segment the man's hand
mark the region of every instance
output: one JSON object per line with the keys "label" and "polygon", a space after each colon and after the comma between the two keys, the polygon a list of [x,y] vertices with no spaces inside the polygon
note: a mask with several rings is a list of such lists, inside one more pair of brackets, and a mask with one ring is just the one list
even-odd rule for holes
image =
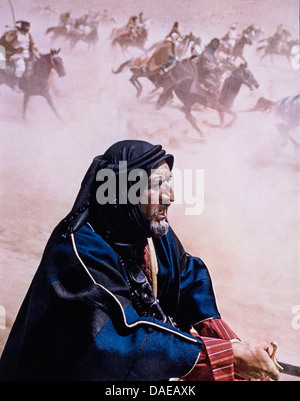
{"label": "man's hand", "polygon": [[236,342],[232,344],[234,356],[234,370],[237,375],[243,378],[248,379],[260,379],[264,380],[269,378],[273,380],[279,380],[280,375],[273,362],[270,357],[268,352],[270,347],[267,343],[263,342],[247,343],[249,342]]}

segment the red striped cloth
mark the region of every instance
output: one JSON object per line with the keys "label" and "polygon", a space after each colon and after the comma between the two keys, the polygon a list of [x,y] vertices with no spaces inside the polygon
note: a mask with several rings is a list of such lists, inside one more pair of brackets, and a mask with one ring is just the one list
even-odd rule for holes
{"label": "red striped cloth", "polygon": [[[194,325],[194,329],[198,332],[191,332],[195,336],[200,337],[204,344],[204,346],[200,354],[197,362],[189,374],[185,376],[182,380],[189,381],[231,381],[236,380],[234,377],[234,363],[233,352],[230,340],[239,338],[222,319],[208,319]],[[144,263],[142,266],[152,286],[152,282],[151,267],[149,246],[147,245],[144,250]]]}
{"label": "red striped cloth", "polygon": [[226,340],[238,339],[237,335],[235,333],[228,325],[228,324],[221,319],[208,319],[196,324],[192,327],[197,331],[199,335],[206,337],[211,337],[218,338]]}
{"label": "red striped cloth", "polygon": [[198,333],[192,332],[194,336],[201,338],[204,344],[203,348],[196,364],[189,374],[181,379],[185,381],[232,381],[237,380],[234,376],[234,361],[233,352],[230,340],[238,339],[236,335],[222,319],[210,319],[194,325],[194,328]]}

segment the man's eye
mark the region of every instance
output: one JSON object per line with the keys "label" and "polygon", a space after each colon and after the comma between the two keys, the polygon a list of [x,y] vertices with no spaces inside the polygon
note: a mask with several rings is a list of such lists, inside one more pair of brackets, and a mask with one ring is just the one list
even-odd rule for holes
{"label": "man's eye", "polygon": [[172,180],[172,176],[171,176],[164,178],[160,177],[154,178],[151,180],[150,187],[153,189],[160,187],[163,183],[167,182],[168,184]]}

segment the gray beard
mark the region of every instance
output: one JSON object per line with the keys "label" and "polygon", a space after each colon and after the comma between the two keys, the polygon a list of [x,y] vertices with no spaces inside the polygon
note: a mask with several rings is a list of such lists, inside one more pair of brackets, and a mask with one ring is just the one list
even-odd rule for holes
{"label": "gray beard", "polygon": [[152,234],[154,237],[159,239],[160,238],[168,232],[169,228],[169,223],[165,220],[163,220],[158,222],[154,221],[150,221],[150,230]]}

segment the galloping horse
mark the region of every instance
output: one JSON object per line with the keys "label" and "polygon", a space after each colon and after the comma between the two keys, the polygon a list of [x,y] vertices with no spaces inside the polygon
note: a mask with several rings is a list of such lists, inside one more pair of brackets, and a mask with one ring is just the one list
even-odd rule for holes
{"label": "galloping horse", "polygon": [[243,53],[245,45],[251,45],[253,44],[250,38],[247,34],[243,34],[241,38],[237,41],[232,51],[232,54],[233,60],[237,60],[235,59],[240,58],[242,59],[245,64],[246,62],[246,61],[243,55]]}
{"label": "galloping horse", "polygon": [[[112,70],[113,74],[118,74],[126,68],[130,68],[132,75],[130,78],[130,81],[137,90],[137,97],[139,97],[142,91],[143,87],[138,78],[144,77],[148,78],[155,86],[155,90],[160,87],[164,86],[166,80],[165,74],[161,70],[162,76],[159,72],[151,73],[148,71],[146,66],[150,58],[149,54],[159,48],[166,40],[162,40],[153,44],[147,51],[147,55],[130,59],[122,63],[116,70]],[[177,59],[181,62],[185,62],[183,58],[187,52],[190,44],[201,38],[194,36],[192,32],[189,34],[184,36],[181,42],[176,48],[176,53]],[[180,63],[177,61],[175,62],[178,64]]]}
{"label": "galloping horse", "polygon": [[[200,134],[203,134],[197,125],[195,118],[191,113],[192,106],[197,103],[213,109],[219,113],[220,127],[224,128],[232,125],[237,118],[236,113],[231,110],[235,99],[239,92],[243,83],[245,85],[251,90],[258,88],[259,84],[245,64],[241,64],[239,67],[235,68],[228,78],[224,82],[221,92],[215,99],[210,99],[205,92],[191,93],[191,85],[194,79],[192,74],[183,75],[181,79],[177,79],[176,82],[161,94],[157,104],[162,107],[170,97],[173,90],[183,104],[183,111],[187,119]],[[232,115],[232,120],[225,126],[224,119],[225,113]]]}
{"label": "galloping horse", "polygon": [[138,36],[135,38],[129,38],[131,37],[127,34],[129,33],[124,33],[115,37],[114,38],[110,44],[114,47],[118,43],[123,53],[127,51],[128,47],[134,47],[146,52],[145,45],[146,42],[148,37],[148,32],[147,28],[143,27],[138,31]]}
{"label": "galloping horse", "polygon": [[73,29],[68,32],[64,26],[56,26],[48,28],[45,33],[46,35],[52,32],[51,41],[52,42],[61,37],[65,39],[65,40],[69,40],[70,47],[70,51],[72,51],[78,42],[82,41],[88,44],[88,51],[92,46],[94,49],[99,40],[97,23],[91,27],[91,31],[87,34],[84,33],[77,29]]}
{"label": "galloping horse", "polygon": [[220,47],[219,45],[218,53],[222,53],[222,52],[227,55],[232,57],[233,61],[234,61],[238,58],[239,58],[244,62],[242,63],[246,63],[246,61],[243,55],[243,53],[245,45],[251,45],[253,44],[249,36],[249,35],[244,33],[241,37],[235,44],[233,48],[229,47],[226,43],[221,43]]}
{"label": "galloping horse", "polygon": [[69,39],[70,35],[70,34],[64,26],[54,26],[47,28],[47,29],[45,33],[47,35],[50,33],[52,33],[51,40],[51,42],[53,42],[57,39],[61,37],[66,38],[64,39]]}
{"label": "galloping horse", "polygon": [[130,81],[136,89],[137,91],[137,97],[139,97],[142,91],[142,85],[139,81],[138,78],[143,77],[148,77],[148,74],[145,69],[145,66],[150,57],[146,57],[145,59],[141,57],[136,57],[138,58],[132,58],[124,62],[115,70],[111,69],[114,74],[118,74],[121,73],[124,69],[129,68],[132,73],[132,76],[130,77]]}
{"label": "galloping horse", "polygon": [[70,32],[69,38],[70,42],[70,50],[72,51],[78,42],[81,41],[85,42],[88,46],[89,51],[92,47],[94,50],[99,40],[98,31],[98,30],[97,26],[95,26],[91,29],[90,33],[86,34],[75,32],[77,31]]}
{"label": "galloping horse", "polygon": [[[299,49],[299,40],[295,39],[297,40],[291,40],[285,43],[284,45],[280,46],[274,40],[272,43],[272,41],[265,45],[261,46],[256,49],[256,51],[262,51],[264,52],[261,57],[260,60],[261,61],[267,56],[271,56],[271,60],[273,63],[273,55],[278,55],[286,57],[290,63],[293,56],[293,50],[294,48]],[[298,51],[297,54],[298,56]]]}
{"label": "galloping horse", "polygon": [[298,150],[300,146],[299,139],[293,137],[290,131],[297,130],[297,134],[299,132],[300,122],[300,94],[292,97],[286,97],[278,101],[272,101],[263,97],[259,98],[256,104],[252,109],[248,110],[249,112],[258,111],[265,113],[274,112],[274,117],[272,118],[273,122],[275,116],[275,125],[277,129],[282,136],[283,140],[282,146],[288,143],[292,143]]}
{"label": "galloping horse", "polygon": [[[161,75],[159,72],[151,73],[147,71],[146,65],[150,58],[146,56],[144,57],[139,57],[130,59],[126,61],[119,66],[117,70],[112,70],[113,74],[118,74],[122,72],[125,68],[129,68],[132,73],[132,75],[129,80],[132,85],[136,88],[137,92],[136,96],[139,97],[142,92],[143,87],[138,78],[144,77],[150,80],[155,87],[152,92],[153,92],[160,88],[168,88],[171,84],[168,82],[173,82],[173,79],[169,80],[171,78],[170,74],[172,70],[167,73]],[[183,60],[177,64],[182,64],[185,60]]]}
{"label": "galloping horse", "polygon": [[[57,118],[61,120],[61,118],[54,105],[49,89],[49,84],[48,80],[52,69],[54,69],[61,78],[66,74],[62,59],[58,55],[60,49],[58,50],[51,50],[50,53],[41,55],[40,58],[35,59],[33,62],[30,73],[26,72],[24,76],[20,81],[19,87],[24,92],[23,107],[23,118],[25,118],[28,101],[31,96],[41,96],[45,98],[57,117]],[[0,85],[5,84],[10,87],[15,86],[16,78],[14,72],[14,64],[8,61],[6,70],[0,70]]]}

